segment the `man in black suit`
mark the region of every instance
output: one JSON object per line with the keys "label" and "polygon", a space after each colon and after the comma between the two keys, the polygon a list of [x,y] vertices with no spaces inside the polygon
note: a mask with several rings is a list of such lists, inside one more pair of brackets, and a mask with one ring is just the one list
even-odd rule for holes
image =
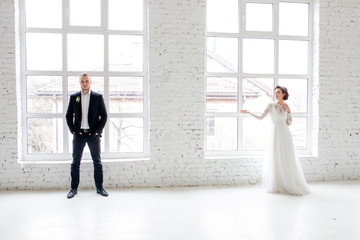
{"label": "man in black suit", "polygon": [[104,100],[102,95],[90,90],[92,82],[90,75],[86,73],[80,74],[80,81],[81,91],[71,95],[66,115],[66,120],[70,131],[73,135],[73,160],[71,166],[71,189],[66,198],[71,198],[75,196],[79,184],[80,166],[80,162],[86,142],[88,144],[93,162],[94,168],[94,176],[97,193],[103,196],[108,196],[108,193],[103,188],[103,172],[100,154],[100,137],[107,120],[107,114]]}

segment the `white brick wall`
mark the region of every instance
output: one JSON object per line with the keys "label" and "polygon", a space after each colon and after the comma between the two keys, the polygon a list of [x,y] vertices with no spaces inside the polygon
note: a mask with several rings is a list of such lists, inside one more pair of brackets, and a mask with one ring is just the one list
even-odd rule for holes
{"label": "white brick wall", "polygon": [[360,175],[360,127],[359,123],[360,111],[360,27],[360,0],[350,0],[348,1],[320,1],[320,33],[319,72],[319,161],[318,167],[322,169],[323,179],[327,180],[346,179],[358,179]]}
{"label": "white brick wall", "polygon": [[[205,0],[149,0],[149,36],[150,114],[150,141],[151,159],[147,161],[109,162],[104,159],[105,187],[151,187],[209,185],[252,184],[260,181],[261,157],[217,159],[207,159],[203,156],[205,95],[204,63],[205,55]],[[360,0],[345,1],[329,0],[317,2],[318,10],[320,15],[319,30],[318,53],[319,76],[315,80],[315,99],[319,98],[319,106],[314,108],[316,113],[315,119],[319,124],[317,151],[317,156],[301,158],[307,179],[311,181],[360,179],[360,132],[358,123],[360,109],[358,105],[360,98],[360,47]],[[17,11],[13,0],[0,0],[0,116],[0,189],[62,189],[70,187],[69,163],[43,164],[18,164],[18,115],[17,110],[20,96],[17,86],[17,62],[16,47]],[[83,162],[81,168],[81,188],[90,188],[94,187],[92,163]]]}
{"label": "white brick wall", "polygon": [[20,167],[17,163],[17,141],[18,143],[17,128],[18,118],[17,111],[16,70],[15,66],[16,61],[15,50],[15,6],[14,1],[7,1],[1,0],[0,3],[0,117],[0,161],[1,165],[0,172],[0,179],[1,189],[8,188],[17,188],[16,182],[20,183],[19,186],[21,189],[25,181],[26,177],[22,175],[22,171]]}

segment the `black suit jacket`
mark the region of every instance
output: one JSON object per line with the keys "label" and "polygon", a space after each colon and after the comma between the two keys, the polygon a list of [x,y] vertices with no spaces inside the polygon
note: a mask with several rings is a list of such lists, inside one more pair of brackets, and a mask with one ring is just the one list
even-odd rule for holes
{"label": "black suit jacket", "polygon": [[[88,120],[91,134],[93,135],[97,133],[101,135],[103,129],[106,123],[107,119],[107,114],[105,105],[104,100],[102,95],[93,91],[91,91],[89,106],[88,116]],[[66,114],[66,118],[67,124],[71,133],[79,134],[80,130],[82,117],[81,100],[81,91],[71,95],[69,103]],[[76,101],[77,98],[80,101]]]}

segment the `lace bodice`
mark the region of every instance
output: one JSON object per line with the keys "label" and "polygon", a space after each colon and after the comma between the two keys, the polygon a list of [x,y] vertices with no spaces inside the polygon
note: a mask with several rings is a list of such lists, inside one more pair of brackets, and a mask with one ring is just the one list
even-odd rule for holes
{"label": "lace bodice", "polygon": [[263,113],[259,116],[249,112],[250,115],[260,120],[261,120],[267,116],[270,113],[271,118],[272,122],[277,123],[286,122],[287,125],[291,125],[292,121],[292,118],[291,113],[288,113],[285,107],[277,103],[270,103],[266,108]]}

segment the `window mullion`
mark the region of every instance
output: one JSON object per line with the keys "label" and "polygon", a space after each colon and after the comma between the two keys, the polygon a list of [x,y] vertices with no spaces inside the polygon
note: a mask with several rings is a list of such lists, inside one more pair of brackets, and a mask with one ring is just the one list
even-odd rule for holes
{"label": "window mullion", "polygon": [[[108,21],[108,3],[109,5],[108,0],[105,0],[101,2],[101,28],[103,29],[104,35],[104,98],[105,104],[107,108],[108,114],[108,123],[109,121],[109,116],[110,118],[109,111],[110,111],[109,107],[110,105],[109,100],[110,96],[109,91],[109,42]],[[104,129],[105,135],[104,139],[105,143],[105,153],[110,153],[110,145],[109,134],[110,136],[109,129],[109,124],[106,124]]]}
{"label": "window mullion", "polygon": [[26,100],[27,92],[26,90],[27,86],[25,70],[26,70],[26,55],[25,57],[26,47],[25,39],[26,37],[25,32],[26,28],[25,17],[25,0],[21,0],[19,6],[19,13],[21,18],[20,23],[21,30],[20,33],[20,45],[21,43],[20,50],[21,72],[21,76],[20,76],[22,80],[21,83],[22,86],[21,91],[21,96],[23,96],[21,102],[21,116],[22,114],[21,121],[22,128],[21,134],[22,132],[21,144],[22,156],[25,156],[27,153],[27,109]]}
{"label": "window mullion", "polygon": [[275,44],[274,49],[274,69],[275,85],[278,85],[278,81],[279,75],[278,76],[279,68],[279,2],[277,1],[276,0],[273,4],[273,18],[274,44]]}
{"label": "window mullion", "polygon": [[307,146],[306,146],[308,151],[312,151],[311,147],[312,145],[312,127],[313,121],[309,120],[312,119],[313,111],[312,101],[313,95],[312,89],[313,84],[314,72],[314,61],[313,63],[314,55],[314,41],[311,39],[314,39],[313,27],[314,25],[314,15],[315,17],[314,8],[312,2],[312,1],[309,2],[309,6],[308,33],[309,40],[308,49],[308,75],[309,75],[308,79],[307,90],[308,94],[307,103],[307,133],[308,131],[307,138]]}
{"label": "window mullion", "polygon": [[[67,69],[67,31],[69,24],[69,0],[65,0],[63,1],[62,2],[62,57],[63,55],[62,64],[62,82],[63,110],[64,116],[65,114],[67,109],[68,91],[68,76],[66,75]],[[69,133],[67,124],[66,119],[63,119],[63,150],[65,154],[69,154]]]}
{"label": "window mullion", "polygon": [[243,37],[242,37],[246,31],[246,2],[241,0],[238,1],[239,11],[238,9],[239,15],[239,20],[238,47],[238,77],[237,75],[238,81],[238,101],[237,114],[238,112],[237,122],[238,126],[237,127],[237,136],[238,146],[237,150],[239,153],[242,151],[242,147],[243,131],[242,133],[243,125],[243,119],[241,114],[239,114],[240,109],[242,109],[243,103],[242,98],[243,92],[242,94],[243,86],[243,63],[242,65],[243,59]]}
{"label": "window mullion", "polygon": [[[148,74],[149,76],[148,69],[148,61],[143,61],[143,104],[143,137],[144,141],[143,142],[143,149],[145,153],[149,153],[150,151],[150,145],[149,138],[150,140],[149,132],[150,134],[149,114],[150,116],[148,103],[149,102],[149,98],[148,91],[149,93]],[[143,22],[143,42],[144,46],[143,49],[143,53],[144,59],[149,59],[148,46],[149,39],[148,38],[148,31],[146,31],[148,24],[148,8],[147,1],[143,0],[143,15],[144,13]]]}

